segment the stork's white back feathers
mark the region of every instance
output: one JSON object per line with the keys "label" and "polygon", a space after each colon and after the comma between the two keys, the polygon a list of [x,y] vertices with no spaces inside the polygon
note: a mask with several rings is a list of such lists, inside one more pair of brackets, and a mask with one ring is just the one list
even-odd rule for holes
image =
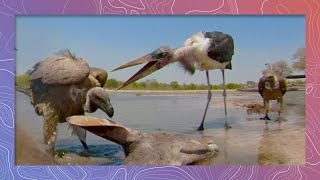
{"label": "stork's white back feathers", "polygon": [[208,50],[212,43],[212,39],[204,37],[204,32],[199,32],[186,40],[184,44],[184,47],[192,47],[192,54],[194,58],[196,66],[195,67],[201,71],[205,70],[220,69],[225,69],[225,67],[231,62],[225,62],[221,63],[213,59],[208,56]]}

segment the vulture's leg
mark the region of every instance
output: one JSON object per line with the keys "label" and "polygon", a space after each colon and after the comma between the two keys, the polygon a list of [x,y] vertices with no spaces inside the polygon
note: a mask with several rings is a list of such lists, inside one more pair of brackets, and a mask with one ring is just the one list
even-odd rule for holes
{"label": "vulture's leg", "polygon": [[282,111],[283,105],[283,98],[281,97],[277,100],[278,104],[280,104],[280,106],[278,112],[278,116],[279,116],[277,120],[275,120],[281,122],[280,115]]}
{"label": "vulture's leg", "polygon": [[203,126],[207,111],[212,95],[211,90],[211,85],[209,79],[209,73],[210,72],[206,71],[206,75],[208,87],[208,91],[207,100],[205,111],[203,116],[201,124],[198,128],[197,130],[199,131],[203,131],[204,129],[204,127]]}
{"label": "vulture's leg", "polygon": [[46,104],[43,110],[44,122],[43,132],[44,142],[47,146],[48,149],[47,150],[53,157],[54,155],[54,150],[57,134],[57,130],[59,118],[59,116],[55,113],[55,109],[50,106],[50,104]]}
{"label": "vulture's leg", "polygon": [[279,108],[278,114],[280,117],[280,114],[283,110],[283,97],[280,97],[278,101],[280,104],[280,110]]}
{"label": "vulture's leg", "polygon": [[224,71],[225,73],[224,69],[220,70],[222,71],[223,83],[223,91],[224,103],[225,117],[225,127],[226,129],[231,128],[232,128],[229,124],[227,120],[227,114],[226,99],[226,91],[225,80],[225,76]]}
{"label": "vulture's leg", "polygon": [[265,100],[264,98],[264,105],[265,111],[266,113],[264,118],[260,118],[260,119],[265,120],[271,120],[268,115],[269,105],[269,100]]}

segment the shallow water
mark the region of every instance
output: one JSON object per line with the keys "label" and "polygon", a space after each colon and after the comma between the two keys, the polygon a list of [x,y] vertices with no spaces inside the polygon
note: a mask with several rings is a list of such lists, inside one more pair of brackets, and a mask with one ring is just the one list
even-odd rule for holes
{"label": "shallow water", "polygon": [[[111,102],[115,111],[114,116],[112,119],[123,125],[132,129],[148,132],[161,131],[168,132],[200,140],[205,139],[211,139],[217,144],[220,150],[219,155],[203,163],[216,165],[235,164],[304,164],[305,146],[305,92],[288,92],[285,96],[285,101],[284,110],[278,122],[273,121],[279,117],[277,112],[270,113],[270,118],[274,119],[266,125],[264,121],[258,119],[264,116],[263,114],[248,114],[245,107],[240,107],[245,104],[256,103],[262,104],[262,100],[259,93],[231,91],[227,93],[228,121],[233,128],[228,130],[224,130],[224,113],[222,93],[219,91],[214,91],[205,122],[205,131],[201,133],[197,132],[196,130],[200,123],[203,114],[206,101],[206,93],[174,94],[167,93],[163,94],[159,93],[120,93],[110,92]],[[87,145],[88,143],[90,151],[89,152],[90,158],[85,158],[77,156],[70,156],[69,161],[60,159],[60,163],[67,164],[114,164],[118,165],[123,163],[124,156],[121,146],[96,136],[88,132]],[[29,102],[29,98],[21,93],[17,92],[16,97],[16,121],[23,125],[27,132],[33,136],[37,142],[42,143],[42,133],[43,119],[34,113],[34,109]],[[71,132],[68,128],[67,122],[59,125],[58,139],[56,145],[56,150],[65,152],[69,154],[79,154],[84,149],[77,137],[69,136]],[[108,118],[108,117],[99,110],[95,113],[86,115]],[[277,107],[274,102],[271,106]]]}

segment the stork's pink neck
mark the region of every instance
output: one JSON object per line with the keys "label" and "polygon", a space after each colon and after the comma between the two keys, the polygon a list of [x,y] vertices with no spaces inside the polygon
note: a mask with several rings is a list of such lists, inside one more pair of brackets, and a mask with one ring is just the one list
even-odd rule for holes
{"label": "stork's pink neck", "polygon": [[185,47],[181,47],[175,50],[172,59],[173,62],[178,61],[184,59],[188,57],[192,57],[193,55],[193,47],[191,46],[183,46]]}

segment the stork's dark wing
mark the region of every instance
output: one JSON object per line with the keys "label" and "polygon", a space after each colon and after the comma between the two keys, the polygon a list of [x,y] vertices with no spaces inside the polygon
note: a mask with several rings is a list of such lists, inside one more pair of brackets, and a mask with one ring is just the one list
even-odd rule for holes
{"label": "stork's dark wing", "polygon": [[204,35],[205,38],[210,38],[211,40],[211,45],[208,50],[208,55],[209,57],[218,61],[222,63],[223,62],[231,62],[227,65],[226,69],[232,69],[231,61],[234,54],[234,43],[233,39],[230,35],[215,31],[213,32],[205,32]]}
{"label": "stork's dark wing", "polygon": [[38,63],[33,67],[34,69],[29,72],[30,76],[29,79],[31,80],[35,80],[40,79],[42,83],[47,84],[64,84],[62,85],[71,84],[75,84],[79,83],[83,81],[88,77],[90,73],[90,69],[88,64],[81,58],[76,58],[76,59],[68,57],[62,56],[55,56],[46,59]]}
{"label": "stork's dark wing", "polygon": [[278,77],[279,83],[280,89],[281,87],[282,94],[283,96],[286,92],[286,81],[284,77]]}

